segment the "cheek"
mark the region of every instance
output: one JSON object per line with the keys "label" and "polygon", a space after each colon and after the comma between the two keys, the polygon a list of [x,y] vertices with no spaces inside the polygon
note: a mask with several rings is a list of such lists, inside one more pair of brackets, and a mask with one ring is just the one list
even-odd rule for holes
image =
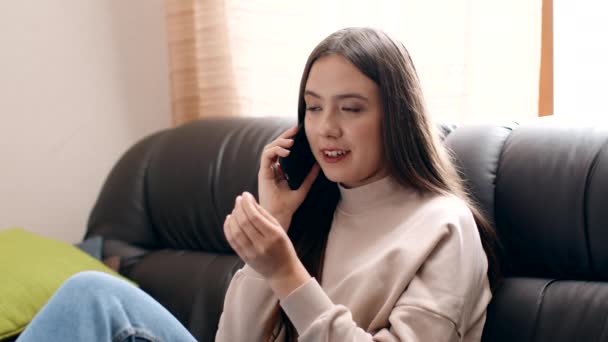
{"label": "cheek", "polygon": [[361,157],[366,159],[370,163],[370,167],[377,164],[383,159],[384,153],[383,142],[381,130],[379,127],[372,125],[366,125],[358,128],[356,134],[358,138],[357,139],[359,142],[359,148],[363,153],[360,154]]}
{"label": "cheek", "polygon": [[356,126],[351,128],[351,137],[360,143],[360,147],[368,151],[377,150],[383,143],[381,137],[382,133],[379,127],[373,123],[367,123],[363,124],[359,124]]}
{"label": "cheek", "polygon": [[303,123],[304,125],[306,136],[308,138],[311,136],[312,128],[313,130],[311,121],[308,115],[305,115]]}
{"label": "cheek", "polygon": [[317,129],[315,121],[309,118],[308,114],[304,119],[305,125],[305,133],[310,145],[312,146],[315,144],[315,140],[317,135]]}
{"label": "cheek", "polygon": [[313,147],[314,143],[315,143],[313,138],[314,136],[313,132],[313,128],[309,128],[308,126],[308,122],[306,122],[305,131],[306,137],[308,141],[310,146]]}

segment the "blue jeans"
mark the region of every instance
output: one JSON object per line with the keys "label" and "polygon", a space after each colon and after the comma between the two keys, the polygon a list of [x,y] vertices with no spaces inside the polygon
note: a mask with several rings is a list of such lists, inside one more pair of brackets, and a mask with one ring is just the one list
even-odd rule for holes
{"label": "blue jeans", "polygon": [[118,342],[131,341],[196,341],[183,325],[161,305],[143,291],[123,280],[101,272],[87,271],[72,276],[63,284],[34,318],[16,342],[63,341],[114,341]]}

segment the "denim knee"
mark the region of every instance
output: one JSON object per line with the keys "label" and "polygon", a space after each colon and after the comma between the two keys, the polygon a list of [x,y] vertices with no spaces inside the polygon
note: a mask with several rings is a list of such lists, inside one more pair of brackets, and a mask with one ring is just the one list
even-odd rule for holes
{"label": "denim knee", "polygon": [[103,288],[106,286],[99,286],[110,281],[113,276],[107,274],[102,272],[96,271],[82,271],[71,276],[65,281],[61,287],[63,289],[68,289],[71,291],[77,291],[77,292],[94,290],[95,289]]}
{"label": "denim knee", "polygon": [[98,271],[92,271],[82,271],[71,276],[67,279],[65,283],[74,286],[84,286],[88,285],[92,283],[96,283],[105,281],[108,277],[112,277],[105,273]]}
{"label": "denim knee", "polygon": [[75,274],[68,278],[60,287],[56,295],[72,297],[72,300],[85,301],[95,300],[98,297],[104,297],[113,294],[120,293],[122,287],[131,285],[125,281],[109,274],[97,271],[84,271]]}
{"label": "denim knee", "polygon": [[20,337],[25,341],[41,341],[45,340],[58,341],[90,341],[94,340],[117,341],[133,340],[138,341],[195,341],[187,329],[160,304],[151,297],[130,283],[113,275],[92,271],[86,271],[74,275],[67,279],[36,317]]}

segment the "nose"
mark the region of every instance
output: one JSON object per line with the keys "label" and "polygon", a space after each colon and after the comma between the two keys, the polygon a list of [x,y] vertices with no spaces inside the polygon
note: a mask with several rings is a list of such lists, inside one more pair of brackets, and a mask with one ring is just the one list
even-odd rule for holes
{"label": "nose", "polygon": [[333,138],[338,138],[341,134],[341,129],[339,121],[338,115],[331,110],[329,110],[321,115],[321,121],[319,127],[319,133],[322,137]]}

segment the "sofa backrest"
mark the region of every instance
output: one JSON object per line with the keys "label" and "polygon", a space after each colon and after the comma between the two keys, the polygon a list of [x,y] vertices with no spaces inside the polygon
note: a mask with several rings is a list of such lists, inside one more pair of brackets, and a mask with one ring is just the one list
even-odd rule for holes
{"label": "sofa backrest", "polygon": [[594,280],[608,280],[608,230],[608,127],[600,128],[566,125],[555,121],[542,119],[520,127],[482,126],[461,127],[448,136],[447,144],[454,152],[469,188],[488,216],[494,222],[508,255],[507,275]]}
{"label": "sofa backrest", "polygon": [[[467,187],[480,207],[494,224],[504,246],[503,267],[506,278],[490,305],[484,337],[486,341],[559,341],[608,339],[608,266],[608,196],[608,128],[566,125],[552,120],[539,120],[520,126],[464,126],[454,129],[444,125],[445,143],[453,152]],[[108,177],[89,219],[87,236],[97,235],[147,249],[193,250],[221,254],[232,252],[223,237],[222,222],[233,206],[234,197],[243,191],[257,192],[257,175],[260,153],[264,145],[295,124],[295,119],[259,118],[204,119],[154,134],[142,140],[123,155]],[[225,291],[225,280],[217,291]]]}
{"label": "sofa backrest", "polygon": [[158,133],[144,139],[129,150],[114,167],[103,188],[90,216],[87,235],[101,235],[109,239],[116,239],[146,248],[170,248],[222,253],[232,252],[223,235],[222,227],[225,216],[232,210],[234,198],[245,190],[257,195],[257,176],[261,151],[265,145],[294,124],[296,120],[271,118],[219,118],[197,121]]}
{"label": "sofa backrest", "polygon": [[561,122],[554,119],[540,119],[534,122],[517,127],[485,126],[460,127],[447,137],[447,145],[453,150],[469,189],[494,223],[504,248],[503,269],[507,278],[490,305],[484,337],[488,341],[599,341],[608,339],[608,282],[608,233],[608,127],[593,127]]}

